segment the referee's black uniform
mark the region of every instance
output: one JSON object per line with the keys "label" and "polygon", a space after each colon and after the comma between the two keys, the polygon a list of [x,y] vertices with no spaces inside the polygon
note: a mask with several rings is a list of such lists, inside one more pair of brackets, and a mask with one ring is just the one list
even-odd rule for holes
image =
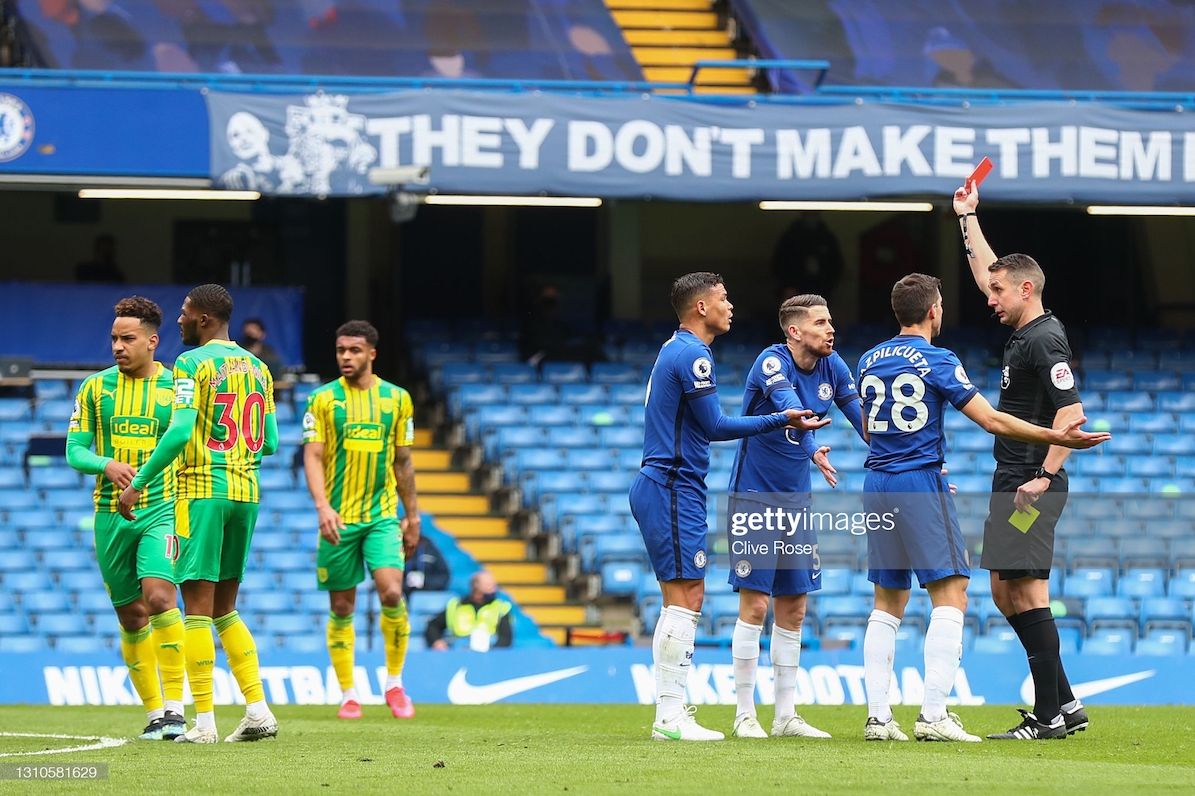
{"label": "referee's black uniform", "polygon": [[[994,455],[997,465],[993,478],[990,512],[985,525],[981,566],[997,573],[1002,581],[1030,577],[1048,580],[1052,564],[1055,526],[1067,501],[1068,478],[1064,468],[1055,474],[1048,489],[1032,507],[1040,512],[1025,531],[1010,522],[1015,510],[1013,500],[1019,487],[1038,476],[1050,446],[996,438],[994,445]],[[1081,402],[1071,367],[1071,352],[1064,326],[1048,309],[1044,314],[1012,333],[1005,345],[998,410],[1040,427],[1052,427],[1057,410]]]}

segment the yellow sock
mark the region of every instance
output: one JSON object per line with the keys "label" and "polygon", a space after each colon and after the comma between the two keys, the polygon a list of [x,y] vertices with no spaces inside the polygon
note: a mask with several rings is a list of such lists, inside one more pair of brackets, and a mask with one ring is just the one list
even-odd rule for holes
{"label": "yellow sock", "polygon": [[211,631],[212,619],[209,617],[188,615],[184,621],[185,635],[184,647],[187,676],[194,701],[195,708],[198,713],[208,713],[213,711],[213,673],[215,657],[215,646]]}
{"label": "yellow sock", "polygon": [[330,658],[342,692],[354,687],[353,673],[355,660],[355,631],[353,623],[354,614],[342,617],[330,612],[327,627],[327,642]]}
{"label": "yellow sock", "polygon": [[264,701],[264,692],[260,677],[256,645],[252,635],[247,627],[241,620],[237,611],[215,619],[215,625],[228,659],[231,670],[248,704]]}
{"label": "yellow sock", "polygon": [[181,701],[183,697],[184,677],[186,667],[184,650],[185,630],[180,611],[176,608],[150,617],[153,641],[155,647],[163,694],[166,701]]}
{"label": "yellow sock", "polygon": [[387,674],[392,677],[400,676],[402,672],[408,645],[410,627],[405,602],[401,600],[396,607],[382,607],[380,621],[381,630],[385,645],[385,653]]}
{"label": "yellow sock", "polygon": [[124,661],[128,669],[130,679],[143,704],[147,711],[159,710],[163,708],[163,703],[151,627],[147,626],[137,631],[130,632],[121,627],[121,648]]}

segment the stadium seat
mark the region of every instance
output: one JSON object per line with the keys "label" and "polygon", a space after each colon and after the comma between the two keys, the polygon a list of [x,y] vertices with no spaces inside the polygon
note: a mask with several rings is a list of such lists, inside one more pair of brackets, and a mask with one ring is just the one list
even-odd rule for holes
{"label": "stadium seat", "polygon": [[[1195,456],[1195,437],[1189,434],[1172,434],[1168,433],[1155,435],[1153,441],[1153,452],[1158,455],[1177,456]],[[1192,394],[1191,398],[1195,398],[1195,394]]]}
{"label": "stadium seat", "polygon": [[1131,654],[1133,647],[1133,633],[1126,631],[1108,629],[1100,632],[1090,637],[1084,642],[1082,650],[1084,655],[1095,655],[1106,656]]}
{"label": "stadium seat", "polygon": [[594,471],[610,469],[614,463],[614,456],[609,449],[598,448],[574,448],[566,451],[564,455],[564,466],[576,470]]}
{"label": "stadium seat", "polygon": [[262,469],[258,475],[260,487],[262,491],[291,491],[295,486],[293,477],[290,471],[285,469]]}
{"label": "stadium seat", "polygon": [[38,569],[37,559],[32,551],[10,550],[5,551],[0,557],[0,572],[4,577],[3,582],[7,584],[12,573]]}
{"label": "stadium seat", "polygon": [[540,404],[553,404],[558,402],[557,386],[548,384],[521,383],[523,384],[514,384],[509,387],[508,399],[512,404],[528,406]]}
{"label": "stadium seat", "polygon": [[39,401],[35,409],[35,415],[36,419],[51,426],[59,427],[65,427],[73,411],[73,401],[67,398]]}
{"label": "stadium seat", "polygon": [[[1114,568],[1119,566],[1119,557],[1116,543],[1114,539],[1101,536],[1088,538],[1069,539],[1066,547],[1067,563],[1068,568],[1072,570],[1087,566],[1103,566]],[[1100,522],[1124,522],[1114,520]],[[1087,596],[1085,595],[1071,595],[1075,596]]]}
{"label": "stadium seat", "polygon": [[[313,568],[307,571],[295,571],[280,573],[281,588],[286,591],[297,593],[313,592],[319,590],[315,572]],[[263,573],[275,578],[275,572]],[[275,585],[271,588],[280,588]]]}
{"label": "stadium seat", "polygon": [[76,595],[75,608],[80,613],[93,616],[100,615],[107,617],[111,615],[111,621],[116,621],[110,598],[102,586],[98,589],[93,589],[85,591],[81,591]]}
{"label": "stadium seat", "polygon": [[642,565],[632,561],[623,561],[621,562],[609,562],[602,565],[601,570],[602,590],[603,594],[614,596],[624,596],[634,594],[638,588],[644,571]]}
{"label": "stadium seat", "polygon": [[61,467],[50,466],[46,467],[30,467],[29,478],[30,487],[36,489],[79,489],[82,485],[80,474],[68,467]]}
{"label": "stadium seat", "polygon": [[1188,639],[1186,635],[1168,631],[1158,631],[1138,641],[1135,652],[1139,656],[1157,656],[1161,657],[1180,656],[1186,654]]}
{"label": "stadium seat", "polygon": [[1174,597],[1151,597],[1142,600],[1139,615],[1141,631],[1148,634],[1154,628],[1167,628],[1173,630],[1180,630],[1189,638],[1192,632],[1192,613],[1184,600]]}
{"label": "stadium seat", "polygon": [[13,613],[0,613],[0,638],[27,633],[29,630],[28,624],[23,614]]}
{"label": "stadium seat", "polygon": [[53,590],[49,591],[33,592],[25,594],[22,600],[22,607],[26,613],[42,614],[47,613],[69,612],[72,607],[67,595],[64,591]]}
{"label": "stadium seat", "polygon": [[587,489],[587,479],[584,473],[571,470],[544,470],[528,473],[521,481],[525,494],[529,495],[531,500],[541,500],[544,496],[564,492],[581,492]]}
{"label": "stadium seat", "polygon": [[641,380],[639,369],[633,365],[619,362],[597,362],[591,366],[591,379],[593,383],[614,385],[615,384],[638,384]]}
{"label": "stadium seat", "polygon": [[990,453],[993,447],[992,437],[983,431],[975,430],[971,431],[962,431],[955,434],[953,440],[953,450],[965,452]]}
{"label": "stadium seat", "polygon": [[1183,413],[1190,413],[1195,412],[1195,393],[1185,392],[1163,392],[1158,395],[1159,410],[1164,412]]}
{"label": "stadium seat", "polygon": [[1195,351],[1187,350],[1168,350],[1159,352],[1159,356],[1158,367],[1164,370],[1189,371],[1195,371]]}
{"label": "stadium seat", "polygon": [[[1099,489],[1101,494],[1141,494],[1147,491],[1145,480],[1138,477],[1107,477],[1099,480]],[[1137,455],[1148,455],[1147,451]],[[1119,439],[1119,436],[1112,439]]]}
{"label": "stadium seat", "polygon": [[1068,656],[1079,653],[1081,649],[1082,639],[1082,633],[1080,628],[1063,626],[1058,628],[1059,637],[1060,655]]}
{"label": "stadium seat", "polygon": [[456,595],[450,591],[429,591],[417,590],[412,592],[408,601],[408,609],[413,614],[420,614],[430,616],[434,616],[444,611],[447,604]]}
{"label": "stadium seat", "polygon": [[314,557],[309,552],[295,551],[270,551],[264,554],[263,560],[266,571],[285,572],[300,572],[313,573],[315,569]]}
{"label": "stadium seat", "polygon": [[1168,587],[1168,596],[1179,599],[1190,600],[1195,600],[1195,569],[1180,569],[1173,574],[1169,580]]}
{"label": "stadium seat", "polygon": [[[15,467],[0,467],[0,490],[19,490],[14,495],[21,495],[26,485],[24,472],[22,468],[13,466]],[[29,495],[25,495],[25,501],[29,499]]]}
{"label": "stadium seat", "polygon": [[1126,391],[1132,389],[1132,382],[1128,374],[1122,371],[1112,370],[1085,370],[1082,381],[1084,389],[1104,392],[1111,391]]}
{"label": "stadium seat", "polygon": [[17,421],[27,420],[31,418],[32,414],[30,402],[24,398],[0,397],[0,423],[8,424]]}
{"label": "stadium seat", "polygon": [[1136,413],[1151,413],[1156,411],[1156,403],[1152,396],[1147,393],[1133,392],[1110,392],[1107,396],[1107,410],[1111,412]]}
{"label": "stadium seat", "polygon": [[491,377],[494,383],[508,385],[521,385],[534,384],[540,381],[538,373],[533,365],[519,362],[510,362],[496,362],[491,369]]}
{"label": "stadium seat", "polygon": [[[502,421],[500,425],[516,425],[525,423],[534,426],[550,427],[559,426],[574,426],[578,423],[576,407],[560,404],[535,405],[526,410],[520,407],[508,407],[519,412],[527,411],[527,419],[521,423],[514,422],[514,416]],[[494,425],[490,422],[484,422],[483,426]]]}
{"label": "stadium seat", "polygon": [[450,388],[462,385],[488,383],[492,378],[487,366],[474,363],[453,363],[446,363],[440,371],[439,382],[445,388]]}
{"label": "stadium seat", "polygon": [[499,340],[478,340],[473,347],[474,360],[480,363],[495,364],[495,376],[498,365],[504,366],[514,364],[519,364],[519,353],[517,344],[511,341]]}
{"label": "stadium seat", "polygon": [[973,653],[988,654],[1006,654],[1023,653],[1023,648],[1015,632],[1009,629],[997,630],[990,633],[976,637],[972,649]]}
{"label": "stadium seat", "polygon": [[278,614],[265,614],[262,623],[262,633],[273,635],[296,635],[312,633],[316,629],[307,616],[295,613],[282,613]]}
{"label": "stadium seat", "polygon": [[82,635],[88,632],[87,624],[83,616],[75,613],[48,613],[37,615],[34,623],[38,634],[45,636],[59,636]]}
{"label": "stadium seat", "polygon": [[595,447],[598,441],[596,428],[583,426],[555,426],[547,429],[547,445],[569,449],[574,448],[584,448]]}
{"label": "stadium seat", "polygon": [[645,406],[640,405],[630,407],[626,422],[636,427],[643,428],[645,424]]}
{"label": "stadium seat", "polygon": [[1166,540],[1152,537],[1143,538],[1139,535],[1121,539],[1119,548],[1120,560],[1120,569],[1125,570],[1137,567],[1155,567],[1164,569],[1169,567],[1169,555]]}
{"label": "stadium seat", "polygon": [[[51,510],[62,511],[74,510],[83,511],[92,511],[94,504],[92,490],[87,488],[82,490],[50,490],[45,493],[44,505]],[[90,482],[86,486],[91,487]]]}
{"label": "stadium seat", "polygon": [[308,654],[327,653],[326,640],[323,635],[309,634],[305,635],[291,635],[285,637],[281,648],[288,652],[299,654]]}
{"label": "stadium seat", "polygon": [[575,406],[590,406],[607,404],[610,400],[608,391],[606,386],[601,384],[577,384],[565,384],[560,387],[560,401],[565,404]]}
{"label": "stadium seat", "polygon": [[241,610],[248,613],[288,613],[295,609],[295,603],[291,594],[280,592],[261,591],[263,592],[250,592],[245,595],[241,604]]}
{"label": "stadium seat", "polygon": [[1179,427],[1178,422],[1174,414],[1169,412],[1153,412],[1149,413],[1134,414],[1130,416],[1130,432],[1141,434],[1165,434],[1177,432]]}
{"label": "stadium seat", "polygon": [[1064,580],[1062,594],[1067,597],[1085,598],[1110,596],[1113,592],[1113,570],[1109,569],[1076,569]]}
{"label": "stadium seat", "polygon": [[1171,565],[1176,571],[1182,569],[1195,566],[1195,538],[1188,535],[1181,538],[1173,538],[1170,542]]}
{"label": "stadium seat", "polygon": [[1124,370],[1133,372],[1155,370],[1157,366],[1157,355],[1151,351],[1119,349],[1109,351],[1109,368],[1113,370]]}
{"label": "stadium seat", "polygon": [[3,565],[8,563],[8,559],[21,555],[23,551],[17,551],[0,556],[0,581],[5,589],[11,592],[21,594],[54,588],[48,575],[38,570],[21,571],[3,570]]}
{"label": "stadium seat", "polygon": [[557,448],[526,448],[514,451],[510,461],[515,471],[522,473],[533,472],[541,470],[557,470],[566,468],[568,464],[565,452]]}
{"label": "stadium seat", "polygon": [[611,534],[632,533],[636,528],[625,516],[607,513],[599,514],[580,514],[570,515],[562,519],[560,530],[566,551],[575,552],[584,540],[590,537]]}
{"label": "stadium seat", "polygon": [[44,651],[47,647],[45,638],[34,635],[0,635],[0,653],[28,653]]}
{"label": "stadium seat", "polygon": [[871,601],[859,595],[827,595],[817,598],[817,615],[822,627],[825,627],[827,620],[834,619],[859,620],[866,621],[872,610]]}
{"label": "stadium seat", "polygon": [[1150,569],[1130,569],[1124,572],[1118,580],[1115,594],[1119,597],[1139,599],[1165,596],[1166,576],[1165,570],[1160,568]]}
{"label": "stadium seat", "polygon": [[[1114,434],[1127,432],[1129,421],[1126,415],[1122,412],[1099,411],[1101,412],[1087,412],[1088,422],[1085,427],[1089,430],[1110,432]],[[1106,442],[1105,446],[1101,446],[1100,451],[1106,453]]]}
{"label": "stadium seat", "polygon": [[641,454],[644,440],[644,433],[642,429],[634,426],[611,426],[599,428],[598,441],[599,446],[606,448],[618,448],[633,449],[637,454]]}
{"label": "stadium seat", "polygon": [[631,484],[635,477],[634,473],[623,471],[594,471],[589,473],[588,482],[589,491],[607,493],[616,493],[622,495],[628,494]]}
{"label": "stadium seat", "polygon": [[1133,373],[1133,389],[1137,391],[1154,392],[1179,390],[1181,384],[1172,371],[1137,371]]}
{"label": "stadium seat", "polygon": [[851,595],[851,581],[853,574],[851,570],[843,568],[822,568],[821,573],[821,588],[818,594],[826,596],[841,595]]}
{"label": "stadium seat", "polygon": [[584,363],[576,362],[545,362],[540,365],[540,377],[543,382],[554,384],[580,384],[589,382],[589,373]]}
{"label": "stadium seat", "polygon": [[89,635],[82,635],[78,636],[62,636],[55,639],[54,646],[55,653],[63,654],[94,654],[107,651],[108,647],[104,640],[100,637]]}
{"label": "stadium seat", "polygon": [[613,403],[621,405],[643,406],[646,399],[646,383],[635,383],[631,384],[609,384],[609,400]]}
{"label": "stadium seat", "polygon": [[1131,599],[1118,597],[1092,597],[1087,600],[1084,613],[1090,632],[1094,632],[1097,628],[1110,626],[1125,627],[1136,633],[1137,629],[1137,612],[1135,604]]}

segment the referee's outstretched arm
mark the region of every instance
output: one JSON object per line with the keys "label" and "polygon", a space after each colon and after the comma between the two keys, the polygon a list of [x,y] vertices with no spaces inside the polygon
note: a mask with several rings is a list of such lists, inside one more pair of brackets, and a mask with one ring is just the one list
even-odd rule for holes
{"label": "referee's outstretched arm", "polygon": [[969,265],[978,287],[985,296],[990,295],[988,266],[995,262],[998,258],[984,236],[976,215],[979,199],[977,186],[969,188],[963,186],[954,193],[953,206],[958,218]]}

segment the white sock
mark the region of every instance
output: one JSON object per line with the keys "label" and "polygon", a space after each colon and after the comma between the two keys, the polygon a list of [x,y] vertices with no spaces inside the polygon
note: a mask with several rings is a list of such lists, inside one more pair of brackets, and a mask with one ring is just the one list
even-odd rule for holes
{"label": "white sock", "polygon": [[215,729],[216,727],[214,711],[207,712],[199,712],[196,716],[196,726],[201,729]]}
{"label": "white sock", "polygon": [[360,702],[357,691],[354,686],[342,692],[342,705],[350,701]]}
{"label": "white sock", "polygon": [[801,629],[791,630],[781,628],[774,623],[772,627],[772,634],[770,647],[774,673],[775,703],[775,712],[774,723],[783,722],[795,715],[795,698],[796,682],[801,650]]}
{"label": "white sock", "polygon": [[183,702],[180,700],[164,700],[164,711],[174,713],[180,716],[184,715],[184,711]]}
{"label": "white sock", "polygon": [[147,710],[147,716],[150,723],[158,719],[162,719],[164,716],[164,708],[160,708],[159,709]]}
{"label": "white sock", "polygon": [[657,701],[657,722],[673,721],[683,712],[686,683],[693,655],[695,634],[700,614],[678,606],[664,608],[660,618],[658,651],[656,659]]}
{"label": "white sock", "polygon": [[388,691],[394,688],[402,688],[403,686],[402,676],[401,675],[387,675],[384,691]]}
{"label": "white sock", "polygon": [[755,691],[760,649],[760,639],[762,632],[762,625],[749,624],[740,619],[736,623],[732,639],[732,649],[733,669],[737,700],[736,718],[743,715],[756,716]]}
{"label": "white sock", "polygon": [[946,719],[946,700],[954,685],[955,678],[961,658],[964,615],[959,609],[948,606],[940,606],[933,609],[925,639],[924,651],[925,667],[925,688],[922,715],[930,723]]}
{"label": "white sock", "polygon": [[246,716],[252,720],[258,720],[264,718],[270,712],[265,699],[246,704]]}
{"label": "white sock", "polygon": [[1070,712],[1082,706],[1080,700],[1075,699],[1061,706],[1062,711],[1066,712]]}
{"label": "white sock", "polygon": [[869,616],[863,644],[865,676],[865,686],[868,702],[868,715],[884,723],[891,721],[890,694],[895,648],[896,632],[900,624],[900,619],[876,608]]}

